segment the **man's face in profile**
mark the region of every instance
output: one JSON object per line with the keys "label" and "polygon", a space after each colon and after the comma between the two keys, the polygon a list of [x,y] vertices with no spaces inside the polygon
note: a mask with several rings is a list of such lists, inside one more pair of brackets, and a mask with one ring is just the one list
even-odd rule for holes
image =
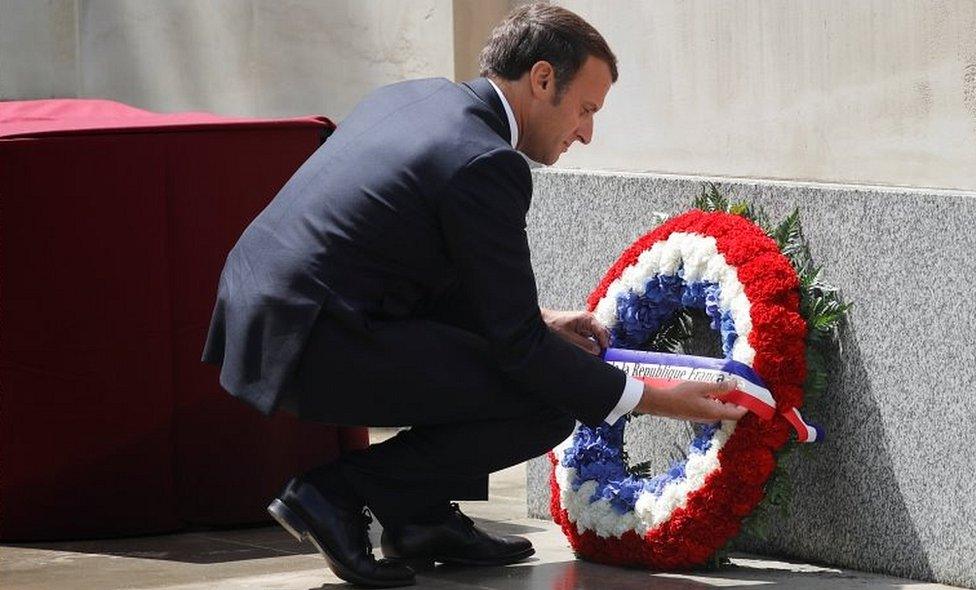
{"label": "man's face in profile", "polygon": [[589,143],[593,134],[593,115],[601,108],[612,83],[611,71],[607,63],[590,55],[564,89],[561,95],[557,97],[554,88],[548,101],[537,110],[538,115],[533,122],[532,145],[524,147],[523,151],[534,160],[547,165],[555,163],[564,152],[577,140],[585,144]]}

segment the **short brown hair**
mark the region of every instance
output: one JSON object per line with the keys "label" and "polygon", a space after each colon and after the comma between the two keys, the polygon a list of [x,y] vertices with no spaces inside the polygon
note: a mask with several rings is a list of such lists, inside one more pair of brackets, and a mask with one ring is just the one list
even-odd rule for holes
{"label": "short brown hair", "polygon": [[615,56],[600,33],[582,18],[570,10],[544,2],[538,2],[517,7],[494,29],[488,42],[480,54],[481,76],[493,75],[508,80],[520,79],[537,62],[543,60],[549,62],[554,68],[557,100],[576,74],[588,56],[592,55],[607,63],[611,71],[612,81],[616,82],[618,75]]}

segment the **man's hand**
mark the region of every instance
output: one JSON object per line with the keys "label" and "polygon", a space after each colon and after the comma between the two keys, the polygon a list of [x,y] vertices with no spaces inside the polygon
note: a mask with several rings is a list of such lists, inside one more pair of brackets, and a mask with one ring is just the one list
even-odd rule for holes
{"label": "man's hand", "polygon": [[[606,348],[609,344],[609,330],[598,321],[592,313],[580,311],[555,311],[540,308],[541,313],[544,321],[550,329],[567,341],[592,354],[599,354],[601,347]],[[595,338],[595,342],[589,338]]]}
{"label": "man's hand", "polygon": [[692,382],[682,382],[670,388],[660,388],[646,383],[641,399],[634,411],[635,414],[651,414],[666,417],[705,423],[721,420],[738,420],[747,412],[746,408],[721,401],[727,394],[737,388],[737,381],[732,379],[716,383]]}

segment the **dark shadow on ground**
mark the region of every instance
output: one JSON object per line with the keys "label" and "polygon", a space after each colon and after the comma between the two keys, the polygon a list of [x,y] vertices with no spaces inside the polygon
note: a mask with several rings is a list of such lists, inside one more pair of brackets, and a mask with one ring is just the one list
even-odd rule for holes
{"label": "dark shadow on ground", "polygon": [[[122,557],[163,560],[197,564],[209,564],[277,557],[288,555],[313,554],[317,552],[311,544],[298,542],[277,525],[245,528],[199,530],[174,534],[91,540],[27,543],[7,543],[0,546],[107,555]],[[535,527],[509,521],[496,521],[474,518],[476,524],[495,534],[522,535],[546,531],[544,527]]]}
{"label": "dark shadow on ground", "polygon": [[3,547],[13,547],[117,556],[122,557],[174,561],[196,564],[209,564],[315,553],[314,547],[307,543],[299,543],[281,528],[264,526],[260,528],[242,528],[186,532],[170,535],[58,542],[4,544]]}
{"label": "dark shadow on ground", "polygon": [[546,531],[548,529],[541,527],[529,526],[522,523],[507,521],[493,521],[474,517],[473,519],[478,526],[484,528],[492,533],[508,535],[523,535],[533,533]]}

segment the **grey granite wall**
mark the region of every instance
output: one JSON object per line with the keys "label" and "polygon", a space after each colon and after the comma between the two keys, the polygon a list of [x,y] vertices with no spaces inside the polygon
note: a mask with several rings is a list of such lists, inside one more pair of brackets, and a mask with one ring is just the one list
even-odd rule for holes
{"label": "grey granite wall", "polygon": [[[825,279],[841,288],[846,300],[856,303],[847,326],[841,333],[843,351],[833,364],[829,390],[820,402],[806,406],[803,414],[826,428],[827,442],[792,456],[788,463],[796,488],[791,515],[773,524],[768,541],[740,537],[735,546],[751,551],[976,588],[976,411],[972,385],[976,378],[976,313],[972,309],[976,268],[976,193],[893,188],[716,179],[726,194],[760,203],[777,220],[798,205],[814,258],[825,266]],[[678,212],[687,209],[705,179],[644,174],[617,174],[545,170],[535,172],[535,190],[529,227],[542,305],[554,308],[583,309],[585,297],[619,253],[634,240],[654,226],[653,211]],[[627,435],[632,460],[653,460],[664,466],[677,445],[686,446],[689,439],[684,423],[643,417],[630,425]],[[530,463],[528,474],[529,515],[548,519],[548,465],[542,457]]]}

